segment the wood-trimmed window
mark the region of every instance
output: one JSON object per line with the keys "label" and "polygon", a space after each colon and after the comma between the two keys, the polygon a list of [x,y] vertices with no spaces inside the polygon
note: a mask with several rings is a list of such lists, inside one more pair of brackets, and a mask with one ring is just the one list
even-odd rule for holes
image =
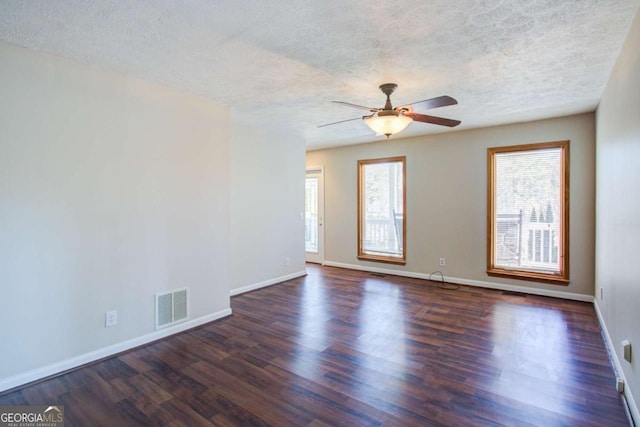
{"label": "wood-trimmed window", "polygon": [[364,160],[358,160],[358,259],[363,260],[400,264],[404,265],[406,261],[406,156],[398,157]]}
{"label": "wood-trimmed window", "polygon": [[487,274],[497,276],[567,285],[569,281],[569,141],[551,142],[492,148],[488,149],[488,218]]}

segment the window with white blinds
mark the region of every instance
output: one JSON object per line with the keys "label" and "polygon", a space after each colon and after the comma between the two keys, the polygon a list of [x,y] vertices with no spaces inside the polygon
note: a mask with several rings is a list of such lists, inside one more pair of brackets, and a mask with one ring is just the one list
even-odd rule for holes
{"label": "window with white blinds", "polygon": [[519,278],[545,281],[564,284],[568,283],[568,196],[569,192],[568,165],[569,141],[492,148],[488,150],[489,183],[488,200],[489,215],[488,230],[488,275],[515,276]]}

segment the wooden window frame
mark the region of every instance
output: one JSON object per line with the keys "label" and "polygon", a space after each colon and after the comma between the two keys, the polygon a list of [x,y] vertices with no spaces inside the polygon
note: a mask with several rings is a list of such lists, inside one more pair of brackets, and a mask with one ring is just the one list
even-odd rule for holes
{"label": "wooden window frame", "polygon": [[[487,154],[488,195],[487,206],[487,274],[493,276],[524,280],[536,281],[554,284],[569,285],[569,182],[570,172],[569,149],[569,140],[489,148]],[[500,153],[541,150],[559,147],[561,157],[560,161],[561,165],[560,201],[559,242],[558,254],[560,262],[559,273],[548,273],[516,269],[508,269],[495,266],[495,247],[494,243],[495,219],[495,155]]]}
{"label": "wooden window frame", "polygon": [[[358,226],[357,228],[358,250],[357,259],[362,260],[402,265],[406,265],[406,225],[407,221],[406,206],[406,156],[400,156],[396,157],[391,157],[375,159],[358,160],[357,211],[357,217]],[[364,233],[363,208],[364,204],[363,202],[364,192],[363,188],[364,182],[364,166],[372,164],[387,163],[402,162],[402,202],[403,208],[402,231],[402,257],[395,257],[365,253],[363,245]]]}

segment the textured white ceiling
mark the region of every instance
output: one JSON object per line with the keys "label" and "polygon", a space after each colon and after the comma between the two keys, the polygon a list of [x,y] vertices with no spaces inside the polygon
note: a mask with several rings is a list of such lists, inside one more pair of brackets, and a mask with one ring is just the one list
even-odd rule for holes
{"label": "textured white ceiling", "polygon": [[[377,85],[393,81],[400,86],[392,98],[394,106],[442,95],[454,96],[460,105],[424,111],[428,114],[462,120],[461,129],[544,118],[595,110],[640,0],[490,0],[324,0],[320,1],[244,0],[222,1],[200,0],[89,0],[35,1],[1,0],[0,5],[0,38],[9,42],[66,57],[107,70],[179,89],[231,106],[236,116],[257,126],[301,136],[309,149],[381,139],[360,120],[321,128],[317,125],[362,116],[362,111],[330,103],[335,100],[382,108],[385,99]],[[448,128],[413,122],[401,136],[443,132]]]}

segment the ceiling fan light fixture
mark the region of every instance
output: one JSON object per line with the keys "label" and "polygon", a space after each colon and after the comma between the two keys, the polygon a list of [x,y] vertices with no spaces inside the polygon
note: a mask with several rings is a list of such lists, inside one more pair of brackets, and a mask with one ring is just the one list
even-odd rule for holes
{"label": "ceiling fan light fixture", "polygon": [[376,114],[372,116],[364,118],[365,123],[377,134],[389,136],[400,132],[406,128],[413,120],[412,118],[402,114],[394,115],[389,115],[381,116]]}

